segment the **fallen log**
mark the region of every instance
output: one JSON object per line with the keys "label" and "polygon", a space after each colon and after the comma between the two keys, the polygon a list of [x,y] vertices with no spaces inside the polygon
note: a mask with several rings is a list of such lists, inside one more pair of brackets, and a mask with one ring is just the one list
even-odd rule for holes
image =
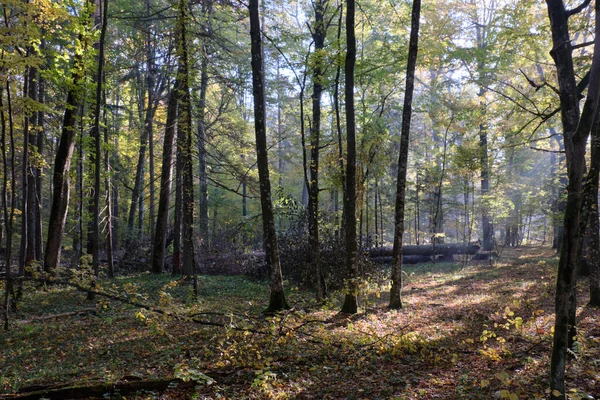
{"label": "fallen log", "polygon": [[[467,254],[474,255],[479,251],[480,247],[477,243],[471,243],[467,245],[460,243],[451,243],[447,244],[439,244],[433,245],[429,244],[425,245],[403,245],[402,250],[403,256],[417,256],[415,255],[431,257],[439,255],[450,256],[457,254]],[[392,256],[393,251],[393,247],[389,246],[379,247],[369,249],[366,251],[372,258],[375,257]]]}
{"label": "fallen log", "polygon": [[41,398],[53,400],[72,399],[105,398],[113,398],[112,396],[117,395],[124,396],[142,390],[157,391],[162,392],[170,388],[180,389],[186,389],[193,388],[197,383],[194,381],[184,381],[180,379],[172,378],[166,379],[158,379],[123,381],[119,381],[112,383],[102,383],[92,384],[88,386],[82,385],[70,385],[66,386],[60,385],[45,388],[35,387],[30,388],[30,391],[12,394],[2,395],[2,399],[38,400]]}

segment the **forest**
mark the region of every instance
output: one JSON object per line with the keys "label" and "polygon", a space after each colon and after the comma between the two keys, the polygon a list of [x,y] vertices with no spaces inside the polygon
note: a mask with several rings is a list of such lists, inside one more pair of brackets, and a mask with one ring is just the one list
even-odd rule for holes
{"label": "forest", "polygon": [[8,0],[0,2],[0,323],[0,398],[11,399],[573,399],[600,399],[600,107],[600,4],[589,0],[139,0]]}

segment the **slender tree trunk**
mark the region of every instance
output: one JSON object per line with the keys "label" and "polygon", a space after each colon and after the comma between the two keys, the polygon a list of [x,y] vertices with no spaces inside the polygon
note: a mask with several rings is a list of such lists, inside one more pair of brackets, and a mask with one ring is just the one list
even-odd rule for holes
{"label": "slender tree trunk", "polygon": [[[561,0],[546,0],[552,33],[553,47],[551,54],[555,62],[560,92],[561,113],[569,182],[564,220],[564,234],[559,263],[555,304],[556,313],[550,375],[551,395],[553,399],[566,399],[565,374],[568,347],[575,333],[575,322],[572,311],[576,305],[575,300],[576,267],[581,253],[579,244],[581,193],[585,162],[585,148],[593,120],[597,115],[598,95],[600,91],[600,41],[595,42],[588,92],[581,117],[579,111],[579,97],[575,77],[568,21],[570,14]],[[600,18],[596,2],[596,34],[598,34]]]}
{"label": "slender tree trunk", "polygon": [[95,276],[99,275],[100,210],[101,176],[101,154],[102,156],[101,143],[100,124],[101,114],[104,107],[102,103],[103,98],[102,93],[104,62],[104,41],[106,33],[107,15],[108,0],[96,0],[96,9],[95,24],[101,26],[101,30],[100,39],[97,45],[98,54],[97,59],[97,70],[95,78],[96,82],[96,92],[94,114],[94,124],[91,130],[90,135],[94,143],[94,147],[90,154],[91,163],[94,165],[94,181],[93,196],[90,198],[89,209],[91,216],[91,224],[88,235],[87,253],[92,255],[92,264]]}
{"label": "slender tree trunk", "polygon": [[[34,208],[35,240],[35,260],[41,261],[43,256],[42,252],[43,244],[43,230],[41,213],[42,201],[42,167],[38,165],[34,166],[35,184],[35,196],[33,204]],[[37,152],[41,157],[44,153],[44,144],[45,140],[44,129],[44,113],[41,109],[37,114],[37,125],[38,131],[36,135]],[[40,78],[38,85],[39,92],[38,99],[39,104],[44,104],[45,98],[45,85],[43,79]],[[42,48],[46,47],[45,46],[44,42],[42,42]]]}
{"label": "slender tree trunk", "polygon": [[[479,157],[481,172],[481,186],[482,208],[482,233],[483,237],[482,244],[483,251],[491,251],[492,247],[492,238],[493,234],[492,223],[489,213],[489,209],[487,197],[489,193],[489,164],[488,155],[487,132],[487,123],[481,123],[479,127]],[[480,95],[480,105],[482,110],[486,110],[486,106],[484,98],[486,90],[480,87],[479,97]]]}
{"label": "slender tree trunk", "polygon": [[317,0],[312,4],[315,11],[315,21],[312,27],[312,35],[315,46],[314,55],[315,58],[312,77],[313,83],[312,106],[312,123],[310,135],[310,180],[308,183],[308,215],[309,245],[312,250],[313,264],[315,268],[315,276],[317,292],[316,295],[318,301],[322,300],[324,293],[321,276],[321,260],[318,217],[319,209],[319,160],[320,140],[321,118],[321,97],[323,89],[322,81],[323,67],[322,53],[326,34],[326,28],[324,20],[324,14],[327,4],[327,0]]}
{"label": "slender tree trunk", "polygon": [[[336,62],[336,73],[334,83],[333,103],[334,105],[337,139],[338,160],[340,177],[343,198],[345,198],[346,184],[344,160],[344,155],[342,131],[339,98],[339,91],[341,75],[341,62]],[[337,37],[339,59],[341,59],[341,38],[343,14],[343,6],[344,2],[340,1],[338,24]],[[343,206],[340,229],[340,237],[345,237],[345,228],[346,220],[344,207]]]}
{"label": "slender tree trunk", "polygon": [[[155,235],[154,227],[155,215],[155,171],[154,156],[155,152],[154,147],[154,137],[152,129],[148,137],[149,153],[149,187],[150,195],[149,202],[150,240],[153,244]],[[147,74],[146,78],[149,94],[152,89],[154,84],[154,51],[152,45],[152,38],[151,17],[150,0],[146,0],[146,15],[148,19],[146,38],[147,42]],[[149,100],[148,102],[149,106],[153,106]]]}
{"label": "slender tree trunk", "polygon": [[177,116],[177,108],[179,88],[179,83],[176,82],[170,94],[167,109],[167,119],[164,137],[161,178],[159,195],[159,199],[154,241],[152,260],[152,272],[159,274],[164,270],[164,265],[166,240],[172,180],[173,164],[173,149]]}
{"label": "slender tree trunk", "polygon": [[279,255],[271,196],[271,188],[269,175],[266,133],[266,113],[264,82],[264,68],[263,63],[258,0],[250,0],[248,5],[250,18],[250,28],[252,63],[252,74],[254,105],[254,113],[257,161],[259,176],[265,254],[270,273],[270,301],[266,312],[274,312],[289,308],[284,294],[282,273],[279,259]]}
{"label": "slender tree trunk", "polygon": [[[207,142],[206,121],[206,97],[208,85],[208,39],[204,38],[202,45],[202,56],[200,68],[200,96],[198,106],[198,139],[200,194],[199,203],[199,232],[202,248],[207,248],[209,239],[208,190],[207,167],[207,157],[206,146]],[[208,34],[210,34],[210,20],[212,12],[212,0],[203,1],[203,14],[206,20]]]}
{"label": "slender tree trunk", "polygon": [[[105,173],[104,177],[105,193],[106,217],[106,244],[108,275],[111,279],[115,273],[114,262],[113,246],[112,213],[111,196],[110,183],[111,185],[110,176],[110,168],[109,145],[108,123],[107,110],[104,106],[103,112],[104,128],[103,126],[105,148],[104,153],[104,167]],[[106,105],[106,90],[103,90],[103,104]],[[105,5],[104,13],[107,15],[107,5]],[[105,82],[105,76],[103,76],[104,84]]]}
{"label": "slender tree trunk", "polygon": [[[8,118],[8,125],[10,152],[10,160],[8,159],[6,136],[7,127],[3,101],[3,90],[0,88],[0,108],[1,130],[1,138],[3,171],[2,202],[4,221],[6,226],[5,271],[6,273],[6,280],[4,296],[3,314],[4,330],[8,332],[9,326],[10,298],[13,291],[12,270],[12,248],[13,226],[15,203],[15,183],[16,179],[15,166],[15,155],[14,126],[12,112],[12,106],[9,81],[6,81],[4,88],[6,90]],[[7,192],[9,188],[8,180],[9,176],[11,181],[10,186],[11,197],[10,202],[10,212],[8,204],[9,202]],[[8,165],[10,161],[10,175]]]}
{"label": "slender tree trunk", "polygon": [[358,290],[357,246],[356,227],[356,137],[354,91],[354,74],[356,58],[355,13],[355,0],[347,0],[346,27],[347,53],[345,63],[345,85],[347,158],[346,163],[344,203],[346,260],[347,274],[347,291],[341,312],[356,314],[358,307],[357,300]]}
{"label": "slender tree trunk", "polygon": [[[173,266],[172,275],[182,274],[182,224],[183,198],[182,175],[182,160],[181,153],[177,151],[175,167],[175,200],[174,215],[173,238]],[[179,148],[180,135],[178,133],[177,142],[177,148]]]}
{"label": "slender tree trunk", "polygon": [[[22,210],[21,238],[19,260],[19,275],[24,275],[26,266],[34,260],[34,245],[33,240],[35,239],[33,219],[33,208],[31,203],[33,199],[32,193],[33,183],[33,177],[29,158],[30,148],[30,144],[35,143],[35,135],[36,129],[35,125],[37,121],[36,114],[30,110],[27,110],[28,114],[24,117],[23,130],[22,174]],[[24,95],[30,100],[35,101],[37,96],[37,69],[28,65],[25,76]],[[28,56],[32,56],[33,49],[29,48],[27,51]]]}
{"label": "slender tree trunk", "polygon": [[401,294],[402,286],[402,245],[404,230],[405,196],[406,186],[406,175],[408,164],[408,149],[409,143],[410,125],[412,113],[412,101],[414,86],[414,81],[418,49],[418,40],[421,0],[413,0],[411,19],[411,29],[409,43],[409,48],[406,77],[406,86],[404,99],[398,167],[397,186],[395,216],[395,229],[393,251],[392,271],[389,309],[398,309],[402,308]]}

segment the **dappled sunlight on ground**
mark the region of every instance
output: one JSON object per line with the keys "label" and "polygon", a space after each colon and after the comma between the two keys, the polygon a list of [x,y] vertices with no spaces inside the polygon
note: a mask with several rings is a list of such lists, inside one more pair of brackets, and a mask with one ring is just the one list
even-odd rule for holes
{"label": "dappled sunlight on ground", "polygon": [[[557,263],[555,253],[548,249],[506,249],[502,251],[499,262],[462,265],[443,263],[407,267],[402,311],[387,311],[389,283],[383,276],[365,286],[360,296],[361,312],[355,316],[337,314],[342,294],[335,294],[318,308],[310,293],[294,290],[288,296],[295,308],[270,319],[259,314],[268,300],[266,284],[237,277],[204,277],[200,301],[191,304],[189,284],[163,276],[142,275],[117,279],[108,286],[120,294],[126,286],[129,297],[182,316],[191,315],[202,322],[216,323],[222,327],[207,326],[181,318],[173,318],[106,299],[90,303],[81,292],[56,287],[45,293],[30,291],[11,331],[0,338],[1,391],[7,394],[33,384],[110,381],[133,375],[141,379],[179,376],[202,381],[192,391],[172,389],[165,398],[203,398],[388,399],[485,399],[507,394],[523,398],[545,398],[553,321],[554,277]],[[598,365],[600,346],[599,310],[585,308],[587,285],[582,280],[579,292],[580,352],[568,367],[568,385],[573,392],[600,396]],[[57,313],[92,306],[96,313],[38,321],[26,321],[34,316]],[[215,381],[208,384],[203,375]]]}

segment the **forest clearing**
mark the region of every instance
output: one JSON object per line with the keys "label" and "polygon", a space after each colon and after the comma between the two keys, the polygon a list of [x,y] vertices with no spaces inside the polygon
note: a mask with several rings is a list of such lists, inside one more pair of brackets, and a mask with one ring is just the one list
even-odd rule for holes
{"label": "forest clearing", "polygon": [[[51,389],[71,385],[78,387],[78,398],[92,397],[86,387],[128,379],[134,382],[180,378],[194,385],[153,391],[150,385],[122,395],[127,398],[265,399],[269,398],[324,399],[542,399],[549,397],[547,368],[552,340],[554,286],[558,261],[553,250],[542,248],[507,249],[493,266],[489,262],[421,264],[406,267],[405,310],[387,311],[388,269],[366,279],[359,301],[362,311],[354,315],[338,315],[340,294],[333,294],[324,306],[316,305],[313,293],[287,286],[286,290],[292,309],[271,317],[260,316],[268,298],[266,283],[239,276],[201,276],[200,300],[191,303],[192,287],[166,275],[137,274],[106,281],[97,289],[178,314],[177,319],[98,296],[95,301],[88,301],[85,294],[66,287],[49,287],[44,291],[27,291],[13,328],[0,339],[2,398],[22,398],[28,392],[46,393],[44,398],[67,398],[64,391],[52,397]],[[569,398],[587,399],[600,397],[600,310],[583,306],[578,309],[580,336],[578,348],[568,368]],[[184,319],[190,318],[223,324],[219,327],[204,326]],[[582,305],[587,302],[584,282],[579,287]],[[77,310],[80,314],[66,315]]]}

